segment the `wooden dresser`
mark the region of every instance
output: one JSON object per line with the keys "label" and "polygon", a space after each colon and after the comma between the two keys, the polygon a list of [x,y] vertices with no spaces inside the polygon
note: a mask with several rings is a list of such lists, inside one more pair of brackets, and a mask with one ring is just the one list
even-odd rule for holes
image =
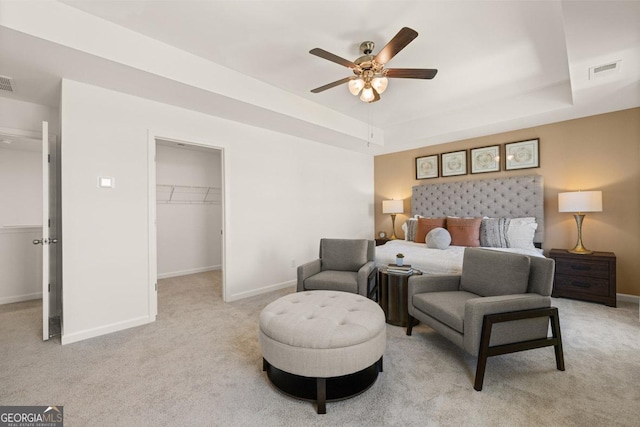
{"label": "wooden dresser", "polygon": [[588,255],[573,254],[563,249],[551,249],[549,257],[555,260],[555,272],[554,285],[552,293],[552,297],[564,297],[602,303],[612,307],[616,307],[616,255],[611,252],[594,252]]}

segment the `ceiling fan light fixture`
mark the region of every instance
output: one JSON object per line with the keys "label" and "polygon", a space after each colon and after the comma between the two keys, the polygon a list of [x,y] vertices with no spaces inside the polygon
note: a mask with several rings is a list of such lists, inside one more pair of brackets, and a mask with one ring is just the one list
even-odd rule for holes
{"label": "ceiling fan light fixture", "polygon": [[361,78],[357,78],[349,81],[348,88],[352,95],[357,96],[363,88],[364,86],[364,82]]}
{"label": "ceiling fan light fixture", "polygon": [[404,26],[374,57],[372,53],[375,45],[372,41],[364,41],[360,46],[360,50],[364,55],[353,61],[345,59],[320,48],[311,49],[309,53],[347,68],[353,72],[354,76],[344,78],[311,90],[312,93],[319,93],[331,88],[347,83],[350,92],[355,96],[359,95],[362,101],[368,103],[376,102],[381,99],[380,94],[384,93],[388,86],[388,78],[421,79],[433,79],[437,73],[438,69],[390,68],[385,68],[386,64],[398,53],[419,35],[416,31]]}
{"label": "ceiling fan light fixture", "polygon": [[381,94],[387,89],[388,83],[388,79],[384,76],[380,76],[378,77],[374,77],[372,80],[371,84],[374,89],[380,94]]}
{"label": "ceiling fan light fixture", "polygon": [[369,103],[373,101],[375,97],[373,91],[373,90],[370,85],[367,85],[362,91],[360,98],[363,102],[365,102]]}

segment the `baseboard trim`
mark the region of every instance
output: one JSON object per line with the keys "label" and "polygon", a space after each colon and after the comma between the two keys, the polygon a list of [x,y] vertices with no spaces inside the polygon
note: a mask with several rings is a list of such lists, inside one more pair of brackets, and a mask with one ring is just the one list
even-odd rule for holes
{"label": "baseboard trim", "polygon": [[263,294],[282,289],[293,286],[297,285],[297,280],[293,280],[289,281],[280,283],[249,291],[243,292],[229,296],[225,302],[231,302],[254,296]]}
{"label": "baseboard trim", "polygon": [[216,265],[212,266],[202,267],[192,269],[170,272],[159,274],[157,276],[158,279],[163,279],[167,278],[176,277],[204,272],[217,270],[221,270],[221,265]]}
{"label": "baseboard trim", "polygon": [[96,328],[81,331],[69,334],[63,332],[61,338],[61,344],[64,345],[96,337],[142,325],[154,322],[155,320],[155,316],[144,316],[136,318],[114,323]]}
{"label": "baseboard trim", "polygon": [[20,295],[16,296],[6,297],[0,298],[0,305],[25,301],[37,299],[42,299],[42,293],[40,292],[41,293],[36,293]]}
{"label": "baseboard trim", "polygon": [[623,294],[618,293],[617,296],[617,300],[619,301],[632,302],[636,303],[640,302],[640,297],[635,295]]}

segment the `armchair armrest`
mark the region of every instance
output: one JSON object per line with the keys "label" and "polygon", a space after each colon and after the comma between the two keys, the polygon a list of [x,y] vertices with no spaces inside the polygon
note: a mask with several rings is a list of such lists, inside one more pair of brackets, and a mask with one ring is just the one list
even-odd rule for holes
{"label": "armchair armrest", "polygon": [[431,292],[459,291],[460,276],[458,275],[412,275],[408,280],[408,302],[411,303],[413,295],[422,293]]}
{"label": "armchair armrest", "polygon": [[358,284],[358,294],[368,296],[368,283],[369,279],[372,274],[376,269],[375,262],[373,261],[369,261],[361,267],[358,272],[358,276],[357,280]]}
{"label": "armchair armrest", "polygon": [[306,263],[297,267],[297,291],[299,292],[304,290],[304,280],[313,275],[318,274],[321,270],[321,259],[316,259],[316,260]]}
{"label": "armchair armrest", "polygon": [[[505,295],[486,297],[480,297],[468,300],[465,305],[464,320],[464,342],[465,350],[474,355],[477,355],[480,343],[482,324],[485,315],[540,308],[550,307],[551,303],[550,297],[532,293],[521,294]],[[508,325],[515,322],[507,322],[505,327],[504,332],[508,334],[507,329],[511,330],[510,334],[515,342],[522,331],[514,329],[514,325]],[[526,320],[516,321],[519,322],[529,322]]]}

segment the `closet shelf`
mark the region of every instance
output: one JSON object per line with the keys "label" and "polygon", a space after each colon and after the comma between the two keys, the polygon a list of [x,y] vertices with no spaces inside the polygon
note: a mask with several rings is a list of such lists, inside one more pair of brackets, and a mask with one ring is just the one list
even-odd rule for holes
{"label": "closet shelf", "polygon": [[171,185],[163,185],[156,185],[156,200],[158,204],[221,204],[221,188],[217,187],[197,186]]}

